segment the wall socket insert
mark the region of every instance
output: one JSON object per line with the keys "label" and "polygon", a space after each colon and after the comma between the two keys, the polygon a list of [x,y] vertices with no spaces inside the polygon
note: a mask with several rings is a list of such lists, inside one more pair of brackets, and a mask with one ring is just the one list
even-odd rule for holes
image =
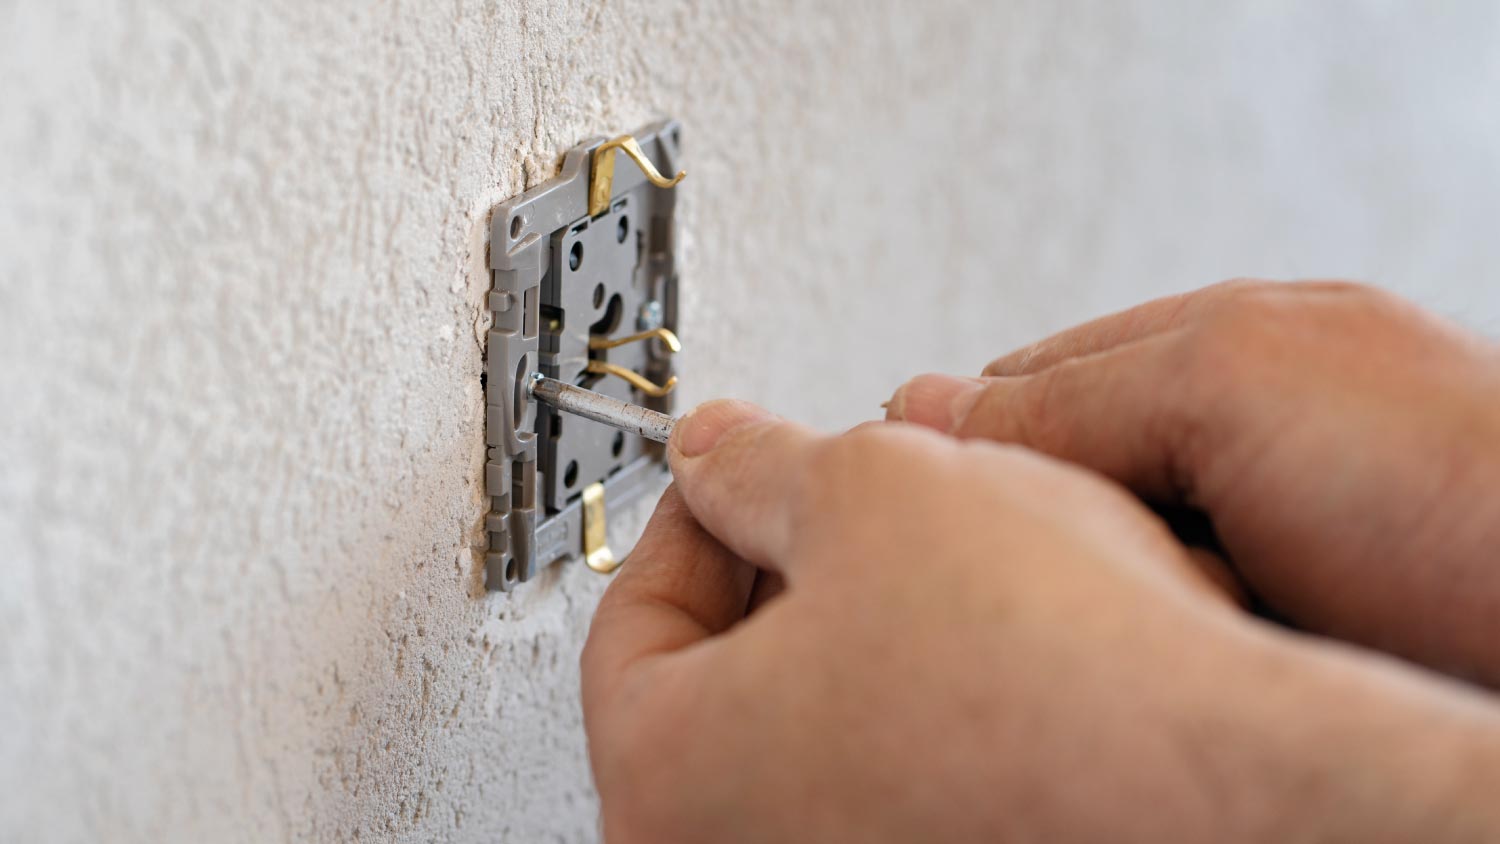
{"label": "wall socket insert", "polygon": [[[575,416],[565,416],[528,398],[526,382],[533,372],[668,413],[672,409],[673,356],[659,329],[678,332],[674,188],[658,173],[679,173],[680,123],[667,119],[612,141],[597,137],[566,152],[559,176],[496,207],[492,216],[489,254],[494,283],[487,302],[493,316],[486,359],[486,491],[492,504],[487,519],[486,587],[509,591],[555,562],[598,557],[588,545],[590,534],[602,538],[604,501],[615,507],[658,487],[666,468],[663,446]],[[615,159],[644,157],[640,167]]]}

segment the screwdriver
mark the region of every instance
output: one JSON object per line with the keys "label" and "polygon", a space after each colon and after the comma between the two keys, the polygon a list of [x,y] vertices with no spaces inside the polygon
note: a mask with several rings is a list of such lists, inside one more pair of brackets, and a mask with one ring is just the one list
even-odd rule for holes
{"label": "screwdriver", "polygon": [[532,397],[561,411],[580,416],[661,443],[667,442],[677,421],[674,417],[548,377],[538,373],[531,373],[526,390]]}

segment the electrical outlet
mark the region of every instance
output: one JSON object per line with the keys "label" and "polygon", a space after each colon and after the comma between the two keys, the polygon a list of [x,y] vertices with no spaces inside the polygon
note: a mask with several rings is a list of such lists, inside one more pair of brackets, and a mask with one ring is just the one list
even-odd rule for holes
{"label": "electrical outlet", "polygon": [[[662,446],[528,400],[526,381],[533,372],[670,413],[678,312],[674,220],[681,125],[668,119],[614,140],[594,139],[567,151],[559,176],[495,208],[489,250],[494,282],[488,302],[494,318],[487,349],[486,490],[491,500],[485,577],[488,588],[508,591],[553,563],[574,559],[607,559],[599,550],[605,501],[616,507],[657,486],[665,466]],[[640,166],[615,165],[622,154]]]}

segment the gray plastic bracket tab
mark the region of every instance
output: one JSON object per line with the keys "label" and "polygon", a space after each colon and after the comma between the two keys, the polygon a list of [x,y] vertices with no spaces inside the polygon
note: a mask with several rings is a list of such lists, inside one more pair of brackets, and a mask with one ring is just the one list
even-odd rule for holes
{"label": "gray plastic bracket tab", "polygon": [[[591,358],[626,368],[662,385],[675,373],[672,358],[655,340],[606,349],[590,349],[590,336],[613,337],[663,327],[678,333],[675,213],[676,190],[653,187],[639,168],[625,162],[616,165],[609,207],[596,217],[588,214],[592,152],[607,140],[596,137],[566,152],[557,177],[496,207],[491,218],[490,259],[493,281],[487,304],[493,316],[486,357],[486,491],[492,508],[487,518],[486,585],[506,592],[553,563],[581,557],[583,538],[580,494],[593,483],[603,482],[610,507],[622,506],[652,486],[648,481],[666,471],[662,446],[577,417],[565,416],[530,400],[524,388],[531,371],[669,413],[672,397],[649,398],[621,379],[587,371]],[[680,123],[665,119],[633,133],[643,152],[663,173],[680,170]]]}

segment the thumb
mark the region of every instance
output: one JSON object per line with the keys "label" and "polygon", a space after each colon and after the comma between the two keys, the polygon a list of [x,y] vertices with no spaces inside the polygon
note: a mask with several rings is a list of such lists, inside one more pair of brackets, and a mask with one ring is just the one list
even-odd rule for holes
{"label": "thumb", "polygon": [[694,517],[708,531],[739,556],[763,568],[782,571],[791,546],[808,456],[825,438],[799,425],[782,420],[754,404],[722,399],[701,405],[678,422],[668,446],[668,457],[676,483]]}

